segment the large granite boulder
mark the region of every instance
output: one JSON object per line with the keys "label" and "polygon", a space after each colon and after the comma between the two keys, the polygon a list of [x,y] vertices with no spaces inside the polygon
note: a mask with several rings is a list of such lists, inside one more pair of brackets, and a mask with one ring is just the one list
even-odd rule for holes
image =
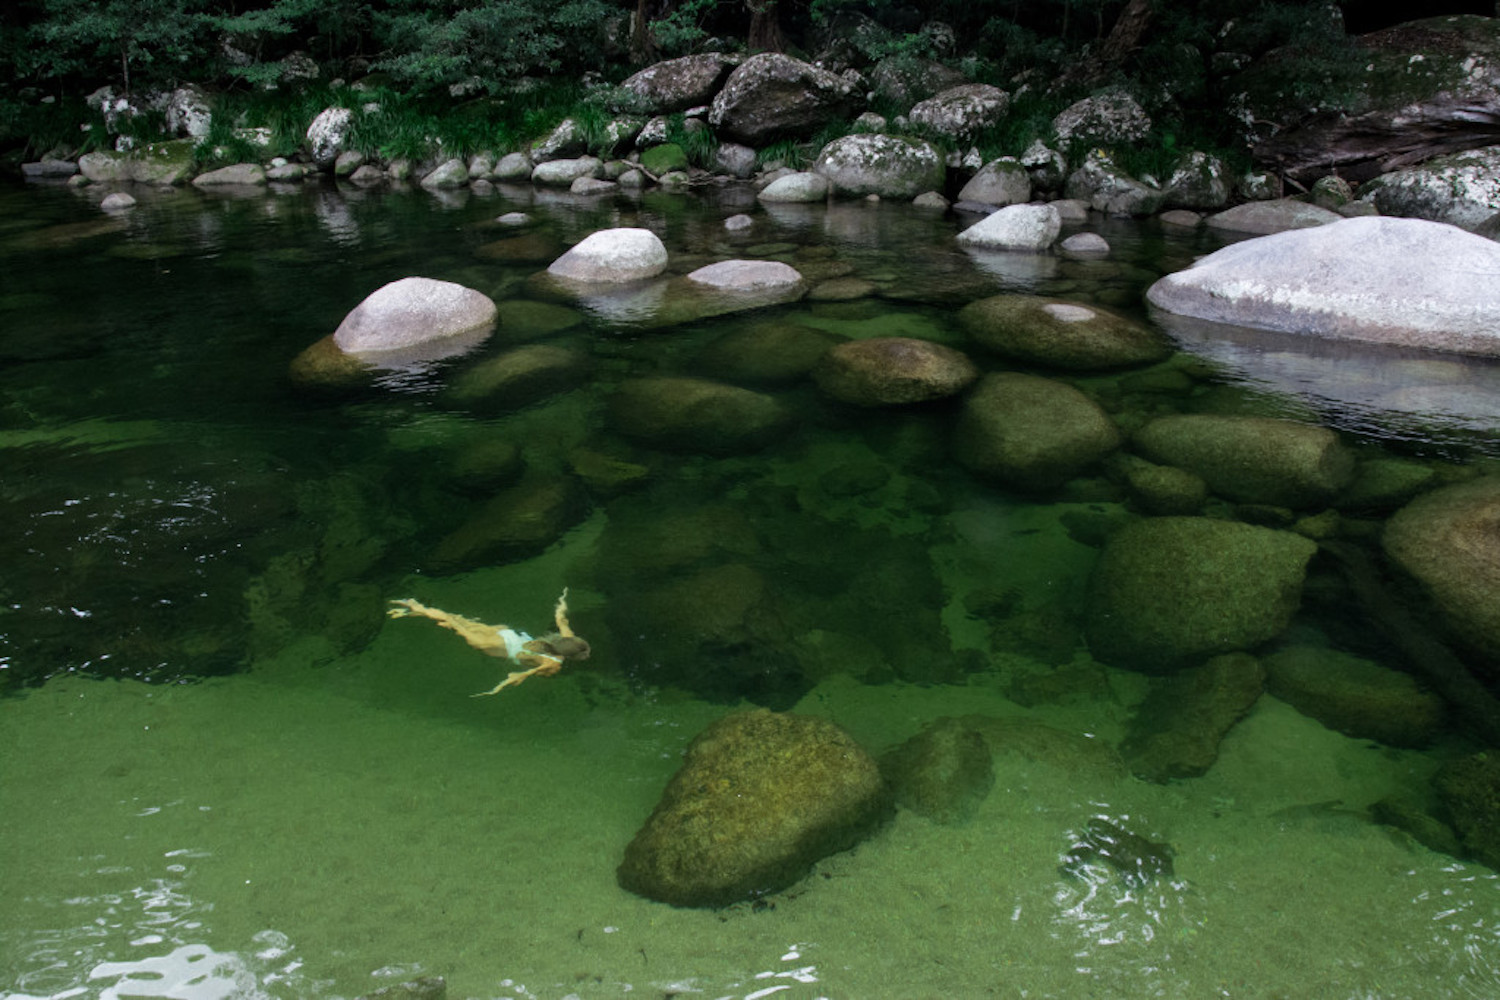
{"label": "large granite boulder", "polygon": [[908,118],[912,125],[925,130],[929,133],[962,142],[972,140],[981,132],[1000,123],[1008,110],[1010,98],[1006,92],[988,84],[966,83],[941,92],[911,107]]}
{"label": "large granite boulder", "polygon": [[178,185],[192,177],[195,169],[194,152],[196,140],[182,139],[148,143],[128,152],[96,151],[85,154],[78,159],[79,172],[90,181],[97,183],[128,181],[157,185]]}
{"label": "large granite boulder", "polygon": [[1172,672],[1217,654],[1251,649],[1281,634],[1298,608],[1307,564],[1317,550],[1317,544],[1297,534],[1235,522],[1195,517],[1149,518],[1124,527],[1109,539],[1094,570],[1085,628],[1092,654],[1109,664],[1155,673]]}
{"label": "large granite boulder", "polygon": [[769,395],[704,379],[671,377],[646,377],[625,381],[608,403],[613,426],[622,434],[650,446],[669,450],[714,454],[744,453],[759,450],[784,434],[791,428],[791,415],[780,401]]}
{"label": "large granite boulder", "polygon": [[875,95],[903,107],[908,107],[935,94],[969,82],[963,73],[934,60],[920,60],[904,54],[882,58],[869,72],[869,78]]}
{"label": "large granite boulder", "polygon": [[757,147],[777,137],[807,137],[831,121],[852,119],[863,101],[850,81],[781,53],[762,53],[749,58],[733,70],[713,102],[708,119],[722,137]]}
{"label": "large granite boulder", "polygon": [[958,461],[975,474],[1026,490],[1048,490],[1082,473],[1118,447],[1121,435],[1109,417],[1097,404],[1071,385],[1037,376],[1015,373],[995,373],[985,376],[965,400],[963,413],[955,431],[954,448]]}
{"label": "large granite boulder", "polygon": [[882,198],[910,199],[921,193],[942,187],[946,170],[943,159],[934,146],[924,140],[880,134],[854,134],[837,139],[825,146],[819,154],[813,170],[829,179],[836,194],[846,196],[878,195]]}
{"label": "large granite boulder", "polygon": [[841,402],[868,407],[910,404],[948,397],[961,392],[979,377],[979,371],[966,355],[951,348],[928,341],[902,337],[885,337],[854,340],[840,344],[827,351],[813,372],[814,379],[825,394]]}
{"label": "large granite boulder", "polygon": [[1500,211],[1500,146],[1489,146],[1471,151],[1439,157],[1415,167],[1382,175],[1361,187],[1361,200],[1371,200],[1381,215],[1416,218],[1446,223],[1472,231]]}
{"label": "large granite boulder", "polygon": [[1134,99],[1122,91],[1111,91],[1077,101],[1058,114],[1053,121],[1053,129],[1060,143],[1098,144],[1107,145],[1135,142],[1145,138],[1149,134],[1152,124],[1150,118]]}
{"label": "large granite boulder", "polygon": [[1161,361],[1173,351],[1170,342],[1150,328],[1095,306],[1033,296],[1000,295],[972,302],[959,311],[958,319],[972,340],[986,350],[1022,362],[1069,370],[1091,370],[1123,367]]}
{"label": "large granite boulder", "polygon": [[658,236],[648,229],[623,227],[594,232],[558,258],[548,267],[548,274],[573,281],[608,284],[639,281],[661,274],[668,266],[668,252]]}
{"label": "large granite boulder", "polygon": [[434,342],[455,339],[470,340],[476,333],[485,334],[493,327],[498,311],[495,302],[484,294],[456,283],[421,277],[408,277],[386,284],[369,295],[345,317],[333,335],[333,342],[343,352],[359,355],[406,351]]}
{"label": "large granite boulder", "polygon": [[1167,312],[1218,322],[1318,337],[1359,340],[1494,356],[1500,352],[1500,245],[1451,226],[1419,220],[1367,216],[1243,241],[1212,253],[1186,270],[1161,278],[1146,292],[1149,303]]}
{"label": "large granite boulder", "polygon": [[730,715],[709,726],[688,746],[682,768],[672,777],[652,814],[627,847],[617,873],[621,887],[649,898],[681,906],[722,906],[786,889],[805,875],[816,860],[857,845],[890,814],[890,797],[875,761],[840,727],[824,719],[758,710]]}
{"label": "large granite boulder", "polygon": [[1203,223],[1211,228],[1233,232],[1266,235],[1296,229],[1311,228],[1341,221],[1344,217],[1329,209],[1310,203],[1289,199],[1272,199],[1245,203],[1207,217]]}
{"label": "large granite boulder", "polygon": [[1134,445],[1149,460],[1187,470],[1202,478],[1214,493],[1233,501],[1301,508],[1326,505],[1352,482],[1355,470],[1354,454],[1327,428],[1280,419],[1233,415],[1179,414],[1156,418],[1135,434]]}
{"label": "large granite boulder", "polygon": [[1014,157],[1003,157],[986,164],[970,179],[958,193],[958,201],[988,204],[1002,207],[1015,204],[1025,204],[1030,200],[1032,183],[1026,168]]}
{"label": "large granite boulder", "polygon": [[320,112],[310,124],[305,135],[307,149],[313,161],[320,170],[328,170],[332,168],[339,155],[347,149],[348,138],[353,126],[353,110],[341,107],[330,107]]}
{"label": "large granite boulder", "polygon": [[1496,663],[1500,663],[1500,477],[1488,476],[1470,482],[1445,487],[1417,498],[1388,520],[1382,541],[1387,555],[1422,586],[1454,633],[1468,646]]}
{"label": "large granite boulder", "polygon": [[1085,202],[1096,211],[1118,216],[1144,216],[1153,214],[1161,208],[1166,198],[1166,192],[1129,176],[1107,152],[1096,149],[1090,151],[1081,166],[1066,177],[1064,192],[1067,198]]}
{"label": "large granite boulder", "polygon": [[1056,239],[1061,229],[1061,220],[1057,209],[1049,204],[1018,204],[1002,208],[983,218],[958,234],[957,241],[962,246],[984,249],[1029,252],[1036,253],[1048,249]]}
{"label": "large granite boulder", "polygon": [[628,95],[620,110],[638,110],[657,115],[668,114],[707,104],[713,97],[735,64],[735,60],[722,53],[710,52],[662,61],[640,70],[622,82],[619,88]]}
{"label": "large granite boulder", "polygon": [[212,121],[212,108],[209,94],[201,87],[195,84],[188,84],[172,90],[167,96],[162,110],[164,114],[166,127],[170,134],[202,141],[209,133]]}

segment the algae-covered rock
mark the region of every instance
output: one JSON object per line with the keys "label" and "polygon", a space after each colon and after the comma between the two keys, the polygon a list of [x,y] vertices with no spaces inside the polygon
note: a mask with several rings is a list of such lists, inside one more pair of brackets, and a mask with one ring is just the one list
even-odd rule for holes
{"label": "algae-covered rock", "polygon": [[1137,709],[1120,750],[1127,764],[1138,777],[1157,782],[1199,776],[1207,772],[1217,758],[1220,744],[1230,729],[1249,711],[1264,690],[1265,671],[1257,659],[1243,652],[1218,655],[1199,667],[1188,668],[1172,676],[1155,680],[1148,696]]}
{"label": "algae-covered rock", "polygon": [[1095,306],[1042,297],[1019,295],[998,295],[971,303],[958,312],[959,321],[973,341],[987,350],[1020,361],[1068,370],[1087,370],[1112,368],[1156,362],[1168,356],[1173,349],[1169,341],[1149,328]]}
{"label": "algae-covered rock", "polygon": [[1163,517],[1143,520],[1122,528],[1109,539],[1095,568],[1085,629],[1092,653],[1107,663],[1152,672],[1169,672],[1216,654],[1250,649],[1282,633],[1299,607],[1306,566],[1318,547],[1313,541],[1292,533],[1240,523],[1193,517]]}
{"label": "algae-covered rock", "polygon": [[919,339],[900,337],[858,339],[840,344],[825,353],[812,374],[823,392],[841,402],[868,407],[910,404],[948,397],[961,392],[979,377],[979,371],[966,355],[946,346]]}
{"label": "algae-covered rock", "polygon": [[729,331],[707,345],[698,357],[698,364],[705,373],[739,381],[774,383],[793,381],[805,377],[832,347],[841,342],[840,338],[817,328],[776,320],[763,320]]}
{"label": "algae-covered rock", "polygon": [[1424,494],[1397,512],[1387,523],[1383,538],[1384,550],[1397,565],[1419,582],[1451,629],[1470,647],[1495,662],[1500,662],[1500,477],[1489,476]]}
{"label": "algae-covered rock", "polygon": [[438,542],[427,561],[427,569],[437,573],[451,573],[480,567],[495,562],[533,555],[544,550],[587,514],[587,502],[574,479],[563,476],[535,476],[503,491],[484,504],[459,527]]}
{"label": "algae-covered rock", "polygon": [[1353,480],[1355,465],[1353,454],[1331,429],[1279,419],[1205,414],[1180,414],[1157,418],[1135,435],[1135,446],[1152,461],[1185,469],[1201,477],[1216,494],[1235,501],[1300,508],[1328,503]]}
{"label": "algae-covered rock", "polygon": [[686,171],[689,165],[687,156],[682,147],[674,143],[663,143],[644,150],[641,154],[640,162],[642,167],[652,175],[657,177],[672,171]]}
{"label": "algae-covered rock", "polygon": [[1493,869],[1500,870],[1500,753],[1487,751],[1450,761],[1441,768],[1434,779],[1436,789],[1467,854]]}
{"label": "algae-covered rock", "polygon": [[579,351],[546,344],[533,344],[516,348],[484,361],[465,371],[454,380],[449,396],[462,405],[494,411],[516,409],[553,394],[575,388],[583,378],[589,368],[589,358]]}
{"label": "algae-covered rock", "polygon": [[624,382],[608,404],[613,425],[622,434],[652,446],[672,450],[718,454],[742,453],[758,450],[789,431],[792,417],[783,404],[772,396],[704,379],[669,377],[645,377]]}
{"label": "algae-covered rock", "polygon": [[671,779],[652,815],[627,847],[617,873],[621,887],[649,898],[681,906],[721,906],[785,889],[805,875],[813,863],[826,856],[852,847],[871,833],[889,813],[889,796],[875,761],[844,731],[828,720],[759,710],[730,715],[706,728],[688,747],[681,770]]}
{"label": "algae-covered rock", "polygon": [[1017,373],[997,373],[984,376],[965,401],[964,411],[955,432],[954,447],[957,460],[972,472],[1024,489],[1051,489],[1084,471],[1119,446],[1119,432],[1104,410],[1074,387],[1053,380]]}
{"label": "algae-covered rock", "polygon": [[972,817],[994,785],[994,769],[991,751],[983,736],[960,720],[947,718],[934,721],[910,739],[881,756],[880,765],[898,804],[937,822],[947,824],[962,822]]}
{"label": "algae-covered rock", "polygon": [[1307,646],[1291,646],[1266,658],[1270,692],[1306,715],[1346,735],[1400,747],[1422,747],[1429,744],[1440,729],[1444,715],[1443,699],[1421,688],[1410,675],[1337,650]]}

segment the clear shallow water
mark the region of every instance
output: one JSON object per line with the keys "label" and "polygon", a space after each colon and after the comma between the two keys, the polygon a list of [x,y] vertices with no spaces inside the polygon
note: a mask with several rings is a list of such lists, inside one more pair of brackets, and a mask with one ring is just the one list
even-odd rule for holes
{"label": "clear shallow water", "polygon": [[[779,255],[806,267],[833,260],[882,289],[870,301],[786,306],[769,315],[850,337],[898,333],[960,343],[950,311],[975,296],[1016,288],[1134,309],[1145,283],[1212,247],[1207,238],[1110,223],[1117,263],[974,261],[950,248],[954,224],[891,206],[848,205],[765,216],[749,238],[726,237],[718,221],[741,205],[665,198],[626,203],[342,195],[326,189],[243,200],[164,194],[116,223],[64,189],[0,191],[0,445],[4,445],[3,662],[9,696],[0,702],[0,996],[352,997],[413,974],[444,974],[453,996],[999,997],[1486,997],[1500,992],[1499,894],[1492,872],[1432,853],[1367,821],[1362,808],[1389,793],[1422,788],[1445,750],[1397,751],[1335,734],[1266,695],[1231,735],[1205,777],[1161,787],[1125,777],[1092,747],[1118,742],[1146,679],[1092,662],[1071,625],[1096,550],[1074,536],[1114,509],[1102,496],[1036,504],[972,481],[946,459],[947,409],[850,416],[799,385],[779,389],[802,419],[794,436],[756,456],[714,459],[623,451],[604,429],[600,395],[630,374],[693,371],[700,349],[746,317],[647,333],[590,320],[545,336],[503,328],[481,357],[526,338],[581,349],[594,362],[587,386],[514,412],[475,412],[444,395],[472,358],[391,379],[369,393],[298,392],[286,366],[374,287],[412,272],[462,282],[506,301],[528,295],[527,279],[559,250],[597,227],[646,224],[661,233],[679,270],[731,256]],[[1067,734],[996,753],[997,786],[969,824],[942,827],[910,813],[767,905],[694,912],[653,904],[617,889],[614,868],[694,733],[741,702],[735,693],[837,720],[874,751],[896,744],[941,715],[991,715]],[[491,435],[517,443],[532,470],[561,471],[581,445],[645,464],[651,481],[639,491],[591,498],[579,522],[543,553],[434,576],[429,554],[483,497],[455,485],[454,458]],[[694,568],[693,545],[730,552],[781,596],[797,655],[781,674],[740,649],[686,677],[669,661],[676,640],[618,611]],[[467,697],[498,680],[495,664],[430,626],[382,618],[384,600],[407,596],[483,618],[540,627],[563,585],[596,652],[586,665],[486,700]],[[1058,873],[1073,834],[1095,815],[1174,846],[1174,877],[1138,888]],[[1002,631],[966,613],[967,594],[1015,587],[1027,614]],[[1308,413],[1309,401],[1197,378],[1186,392],[1232,394],[1266,412]],[[848,637],[887,623],[915,639],[899,656],[848,648]],[[488,220],[521,206],[548,219],[521,243]],[[1484,437],[1443,445],[1459,463],[1483,462]],[[1404,437],[1364,448],[1422,449]],[[1336,633],[1310,613],[1297,629]]]}

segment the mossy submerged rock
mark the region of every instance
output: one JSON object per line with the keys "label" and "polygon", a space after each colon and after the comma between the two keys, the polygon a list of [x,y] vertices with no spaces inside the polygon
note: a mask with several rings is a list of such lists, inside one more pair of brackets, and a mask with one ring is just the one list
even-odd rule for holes
{"label": "mossy submerged rock", "polygon": [[978,378],[979,370],[966,355],[946,346],[919,339],[902,337],[881,337],[855,340],[840,344],[825,353],[813,372],[813,377],[824,393],[838,401],[858,406],[872,407],[911,404],[949,397],[960,393]]}
{"label": "mossy submerged rock", "polygon": [[824,719],[759,710],[730,715],[709,726],[688,746],[682,768],[670,780],[656,808],[626,849],[617,873],[620,886],[642,896],[680,906],[722,906],[785,889],[804,876],[817,860],[859,844],[890,814],[889,794],[875,762],[842,728]]}
{"label": "mossy submerged rock", "polygon": [[992,753],[983,735],[959,719],[943,718],[934,721],[905,742],[882,755],[879,765],[891,787],[897,804],[942,824],[955,824],[971,818],[993,787],[994,775]]}
{"label": "mossy submerged rock", "polygon": [[842,340],[838,336],[816,328],[782,320],[760,320],[730,331],[707,345],[697,358],[699,366],[710,374],[738,381],[773,383],[796,381],[806,376],[829,350]]}
{"label": "mossy submerged rock", "polygon": [[1441,768],[1435,777],[1434,782],[1439,798],[1447,812],[1467,854],[1493,869],[1500,871],[1500,753],[1487,751],[1450,761]]}
{"label": "mossy submerged rock", "polygon": [[1204,414],[1177,414],[1156,419],[1137,432],[1133,443],[1150,461],[1185,469],[1201,477],[1216,494],[1234,501],[1304,508],[1328,503],[1354,479],[1355,461],[1352,452],[1327,428],[1273,418]]}
{"label": "mossy submerged rock", "polygon": [[689,165],[687,156],[682,147],[674,143],[663,143],[644,150],[640,157],[641,166],[653,176],[659,176],[672,171],[686,171]]}
{"label": "mossy submerged rock", "polygon": [[957,460],[972,472],[1026,490],[1053,489],[1086,470],[1116,448],[1121,443],[1118,430],[1105,412],[1079,390],[1062,382],[1018,373],[996,373],[984,376],[965,401],[964,411],[955,431],[954,448]]}
{"label": "mossy submerged rock", "polygon": [[459,404],[489,411],[517,409],[553,394],[575,388],[583,379],[589,367],[589,357],[578,351],[549,344],[532,344],[515,348],[476,364],[456,377],[447,396]]}
{"label": "mossy submerged rock", "polygon": [[790,430],[791,416],[783,404],[772,396],[704,379],[672,377],[645,377],[624,382],[608,403],[613,425],[623,435],[658,448],[712,454],[731,454],[757,451]]}
{"label": "mossy submerged rock", "polygon": [[575,480],[570,477],[537,475],[503,491],[481,506],[460,526],[437,543],[427,561],[428,571],[442,574],[474,569],[495,561],[534,555],[544,550],[588,514],[587,500]]}
{"label": "mossy submerged rock", "polygon": [[974,343],[997,354],[1017,360],[1067,370],[1094,370],[1152,363],[1166,358],[1173,350],[1171,343],[1153,330],[1095,306],[1042,297],[1022,295],[997,295],[970,303],[959,312],[958,319]]}
{"label": "mossy submerged rock", "polygon": [[1196,517],[1149,518],[1124,527],[1109,539],[1093,572],[1085,631],[1094,656],[1107,663],[1154,673],[1171,672],[1216,654],[1250,649],[1281,634],[1299,606],[1306,567],[1318,547],[1315,542],[1292,533],[1235,522]]}
{"label": "mossy submerged rock", "polygon": [[1206,663],[1154,681],[1150,693],[1137,709],[1120,750],[1132,772],[1144,780],[1162,783],[1173,779],[1202,776],[1214,763],[1224,736],[1249,711],[1264,690],[1266,672],[1257,659],[1243,652],[1215,656]]}
{"label": "mossy submerged rock", "polygon": [[1410,675],[1337,650],[1308,646],[1293,646],[1278,651],[1266,659],[1270,693],[1309,717],[1351,737],[1378,741],[1392,747],[1426,747],[1438,733],[1444,717],[1444,700],[1420,687]]}
{"label": "mossy submerged rock", "polygon": [[1500,476],[1488,476],[1469,482],[1445,487],[1417,498],[1387,521],[1382,543],[1388,556],[1423,587],[1451,629],[1471,648],[1500,664]]}

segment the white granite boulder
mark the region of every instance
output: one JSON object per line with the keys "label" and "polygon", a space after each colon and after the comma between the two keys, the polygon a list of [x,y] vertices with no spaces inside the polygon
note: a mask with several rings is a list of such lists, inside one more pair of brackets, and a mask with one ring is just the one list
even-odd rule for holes
{"label": "white granite boulder", "polygon": [[408,277],[386,284],[372,293],[347,315],[333,335],[334,345],[347,354],[367,354],[409,350],[436,341],[443,341],[489,330],[498,313],[496,303],[483,293],[456,283],[421,277]]}
{"label": "white granite boulder", "polygon": [[1500,146],[1492,146],[1428,160],[1417,167],[1390,172],[1371,181],[1361,191],[1362,200],[1371,201],[1381,214],[1444,222],[1471,230],[1500,210]]}
{"label": "white granite boulder", "polygon": [[1158,280],[1146,293],[1151,305],[1166,312],[1204,320],[1315,337],[1364,341],[1500,357],[1500,245],[1452,226],[1427,221],[1376,216],[1343,220],[1314,228],[1286,231],[1233,244],[1205,257],[1191,267]]}
{"label": "white granite boulder", "polygon": [[813,170],[828,178],[837,194],[856,197],[874,194],[881,197],[908,200],[923,192],[942,187],[945,175],[945,165],[936,148],[923,140],[880,134],[854,134],[837,139],[825,146],[818,157]]}
{"label": "white granite boulder", "polygon": [[1016,251],[1040,252],[1049,248],[1056,239],[1061,229],[1061,221],[1056,208],[1043,204],[1021,204],[1001,208],[958,234],[957,239],[960,245],[967,247]]}
{"label": "white granite boulder", "polygon": [[308,149],[315,164],[322,170],[331,169],[340,153],[344,151],[353,122],[353,113],[349,108],[331,107],[319,113],[310,124],[305,136]]}
{"label": "white granite boulder", "polygon": [[759,201],[773,203],[814,203],[824,201],[828,196],[831,186],[828,178],[819,173],[807,172],[795,172],[776,178],[756,195]]}
{"label": "white granite boulder", "polygon": [[761,260],[726,260],[702,267],[687,275],[687,280],[720,290],[757,292],[788,288],[796,285],[802,281],[802,276],[796,269],[782,262]]}
{"label": "white granite boulder", "polygon": [[631,282],[654,277],[662,273],[668,265],[668,254],[660,239],[650,230],[639,228],[615,228],[596,232],[581,241],[551,264],[547,270],[553,276],[589,283],[616,283]]}
{"label": "white granite boulder", "polygon": [[1143,139],[1150,133],[1151,119],[1134,99],[1122,91],[1112,91],[1082,99],[1067,108],[1054,118],[1053,127],[1059,142],[1066,143],[1072,142],[1110,144],[1128,143]]}
{"label": "white granite boulder", "polygon": [[534,184],[568,188],[579,177],[598,177],[603,171],[603,161],[591,155],[567,159],[556,159],[538,163],[531,172],[531,179]]}
{"label": "white granite boulder", "polygon": [[1031,180],[1025,167],[1013,157],[1003,157],[985,164],[959,191],[958,200],[1001,206],[1027,203],[1031,196]]}

